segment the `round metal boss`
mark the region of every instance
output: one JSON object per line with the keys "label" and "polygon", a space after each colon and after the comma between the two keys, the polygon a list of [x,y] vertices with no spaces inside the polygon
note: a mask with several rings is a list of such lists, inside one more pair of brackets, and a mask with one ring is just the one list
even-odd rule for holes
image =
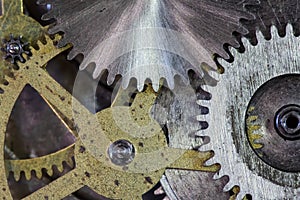
{"label": "round metal boss", "polygon": [[258,156],[266,163],[271,166],[282,171],[291,172],[300,172],[300,102],[300,74],[286,74],[273,78],[258,88],[250,100],[246,114],[246,130],[249,143],[256,154]]}
{"label": "round metal boss", "polygon": [[108,149],[108,154],[111,161],[111,162],[115,164],[115,165],[124,166],[132,162],[134,158],[135,154],[135,150],[133,144],[126,140],[118,140],[111,144],[109,148]]}

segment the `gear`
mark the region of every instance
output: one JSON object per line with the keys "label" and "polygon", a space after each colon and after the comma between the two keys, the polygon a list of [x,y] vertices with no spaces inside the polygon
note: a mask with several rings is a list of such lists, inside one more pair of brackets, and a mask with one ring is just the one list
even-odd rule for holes
{"label": "gear", "polygon": [[25,62],[25,60],[22,55],[22,54],[26,54],[29,55],[30,53],[29,51],[25,50],[29,43],[23,43],[22,40],[22,36],[17,37],[19,38],[14,38],[14,37],[11,33],[10,38],[10,40],[3,39],[3,45],[4,47],[0,49],[7,54],[5,55],[4,59],[12,58],[11,59],[11,63],[13,64],[18,60],[22,62]]}
{"label": "gear", "polygon": [[[231,64],[222,61],[227,70],[224,74],[220,76],[220,81],[217,87],[208,89],[214,96],[211,102],[211,111],[209,116],[211,120],[219,123],[212,123],[207,132],[213,142],[203,146],[201,150],[213,149],[216,155],[207,163],[219,162],[222,167],[216,178],[226,174],[230,176],[230,181],[224,189],[227,190],[235,184],[240,185],[240,192],[237,198],[241,199],[244,195],[249,194],[255,199],[297,199],[299,194],[300,181],[299,170],[299,140],[289,140],[280,136],[274,128],[275,124],[276,112],[281,113],[280,107],[292,105],[299,105],[299,83],[300,61],[298,56],[299,38],[294,36],[292,25],[287,25],[285,38],[280,38],[275,27],[271,28],[272,40],[266,41],[261,32],[257,33],[258,45],[253,47],[248,40],[242,39],[246,49],[244,55],[232,50],[235,61]],[[286,125],[294,131],[299,125],[298,114],[293,115],[291,125]],[[290,110],[284,111],[281,116],[291,114]],[[285,119],[283,126],[288,123]],[[297,158],[294,162],[292,158]]]}
{"label": "gear", "polygon": [[[248,19],[253,17],[244,10],[244,4],[237,0],[221,1],[180,1],[160,1],[156,0],[146,1],[123,1],[117,0],[109,2],[93,0],[84,1],[79,0],[68,2],[41,0],[42,4],[52,4],[52,10],[44,16],[44,19],[56,18],[57,22],[55,26],[50,29],[50,33],[65,32],[64,38],[59,42],[59,46],[63,46],[68,43],[72,43],[74,47],[69,55],[70,60],[79,54],[84,54],[84,60],[79,68],[95,67],[93,77],[97,78],[106,68],[109,72],[108,84],[112,84],[117,74],[121,74],[123,78],[123,87],[127,87],[131,78],[137,78],[139,92],[143,89],[145,80],[150,79],[155,90],[158,91],[160,78],[165,78],[170,88],[174,87],[174,76],[179,74],[188,85],[187,71],[191,69],[201,74],[207,64],[215,70],[222,70],[214,61],[213,55],[217,54],[228,59],[229,57],[223,47],[225,43],[238,48],[240,43],[231,34],[235,31],[244,34],[248,32],[239,24],[242,18]],[[71,8],[71,4],[76,6]]]}

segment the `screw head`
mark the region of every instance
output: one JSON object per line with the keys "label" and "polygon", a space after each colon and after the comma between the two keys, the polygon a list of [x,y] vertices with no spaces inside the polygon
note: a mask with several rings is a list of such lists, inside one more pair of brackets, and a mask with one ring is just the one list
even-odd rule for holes
{"label": "screw head", "polygon": [[16,55],[20,54],[22,47],[17,43],[11,43],[6,46],[6,51],[13,55]]}
{"label": "screw head", "polygon": [[135,150],[133,144],[126,140],[118,140],[113,143],[112,143],[108,149],[108,155],[112,163],[113,163],[116,165],[123,166],[127,165],[132,162],[135,156]]}

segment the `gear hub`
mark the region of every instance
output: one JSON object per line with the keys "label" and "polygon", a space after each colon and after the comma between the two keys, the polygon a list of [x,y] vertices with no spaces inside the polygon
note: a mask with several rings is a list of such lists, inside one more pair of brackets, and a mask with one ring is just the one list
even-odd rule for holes
{"label": "gear hub", "polygon": [[111,144],[108,150],[108,154],[110,159],[112,162],[113,163],[117,165],[124,166],[130,163],[131,163],[134,158],[135,154],[135,149],[133,145],[133,144],[126,140],[118,140]]}
{"label": "gear hub", "polygon": [[12,58],[11,59],[11,63],[15,63],[18,60],[22,62],[25,62],[25,60],[23,56],[22,55],[23,53],[29,55],[30,55],[30,52],[26,50],[26,49],[29,44],[30,43],[24,43],[22,40],[22,36],[20,36],[16,38],[11,34],[9,40],[3,39],[3,46],[5,46],[1,48],[2,51],[6,53],[5,57],[4,55],[4,59]]}
{"label": "gear hub", "polygon": [[[299,74],[285,74],[287,75],[278,76],[268,81],[259,88],[254,94],[249,104],[246,117],[246,130],[251,146],[257,155],[265,162],[273,167],[283,171],[294,172],[300,172],[300,162],[299,155],[296,153],[300,146],[300,110],[299,93],[298,93],[300,86],[300,78]],[[254,132],[256,132],[259,137],[253,138]],[[252,118],[257,120],[248,120]]]}
{"label": "gear hub", "polygon": [[292,140],[299,139],[300,137],[300,106],[298,105],[289,105],[282,107],[277,113],[275,119],[275,126],[278,133],[279,134],[284,138],[288,140]]}

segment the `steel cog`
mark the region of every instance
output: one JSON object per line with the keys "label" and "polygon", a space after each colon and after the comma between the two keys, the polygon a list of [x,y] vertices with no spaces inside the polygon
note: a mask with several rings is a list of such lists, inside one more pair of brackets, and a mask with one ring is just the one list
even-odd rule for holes
{"label": "steel cog", "polygon": [[[276,110],[272,110],[279,100],[285,100],[299,105],[299,92],[293,92],[294,100],[290,101],[288,97],[284,96],[281,89],[276,88],[273,96],[274,100],[269,99],[262,107],[260,103],[252,104],[248,103],[256,91],[266,82],[275,77],[285,74],[294,74],[299,77],[300,69],[300,60],[298,55],[300,43],[300,39],[294,36],[292,26],[288,25],[286,29],[286,37],[280,38],[275,27],[271,28],[272,39],[268,42],[259,31],[257,34],[258,46],[252,46],[248,40],[242,39],[245,46],[245,53],[241,54],[234,50],[231,51],[236,60],[231,64],[221,61],[226,68],[225,74],[220,75],[220,81],[217,87],[208,89],[214,95],[211,104],[210,119],[217,123],[212,123],[207,132],[212,142],[202,147],[201,150],[213,149],[215,152],[215,156],[209,163],[216,162],[220,163],[222,167],[217,178],[225,174],[229,175],[230,181],[224,189],[227,190],[235,184],[241,187],[237,198],[242,199],[246,194],[250,194],[253,199],[299,199],[300,181],[299,171],[287,172],[276,167],[264,157],[270,145],[274,147],[275,139],[270,140],[270,134],[276,132],[270,129],[273,124],[273,118],[263,118],[266,114],[259,114],[261,108],[268,110],[275,115]],[[276,141],[282,145],[289,145],[293,142],[292,149],[285,153],[296,156],[299,155],[299,140],[289,141],[278,136]],[[270,158],[273,162],[280,163],[280,159],[285,160],[285,156],[277,156],[282,154],[282,148],[278,147],[273,149],[274,156]],[[286,86],[285,91],[294,91],[293,87],[299,87],[298,81]],[[258,96],[262,98],[263,94],[270,94],[262,92]],[[294,167],[300,164],[291,162]],[[285,83],[284,79],[278,83]],[[256,154],[257,149],[260,153]]]}
{"label": "steel cog", "polygon": [[[93,77],[97,78],[106,68],[109,72],[108,83],[112,84],[117,74],[123,75],[123,87],[127,87],[131,78],[137,78],[139,92],[143,89],[145,80],[150,79],[155,90],[158,91],[160,78],[165,78],[170,88],[174,87],[174,76],[179,75],[188,83],[187,70],[192,69],[200,74],[204,72],[207,64],[214,70],[220,70],[214,61],[214,55],[217,54],[228,59],[229,56],[224,49],[224,43],[239,48],[239,43],[232,34],[235,30],[245,35],[247,32],[240,23],[241,18],[249,19],[253,16],[244,10],[244,3],[237,0],[221,1],[209,1],[205,0],[197,1],[166,0],[162,1],[155,0],[145,1],[123,1],[117,0],[108,2],[95,0],[83,1],[78,0],[70,2],[39,0],[43,4],[48,3],[53,5],[51,10],[43,19],[55,18],[57,22],[55,26],[50,29],[50,33],[65,32],[64,38],[59,43],[59,47],[71,42],[74,46],[69,55],[70,60],[79,54],[83,54],[84,58],[80,68],[84,69],[91,65],[95,67]],[[77,7],[70,7],[71,3]]]}

